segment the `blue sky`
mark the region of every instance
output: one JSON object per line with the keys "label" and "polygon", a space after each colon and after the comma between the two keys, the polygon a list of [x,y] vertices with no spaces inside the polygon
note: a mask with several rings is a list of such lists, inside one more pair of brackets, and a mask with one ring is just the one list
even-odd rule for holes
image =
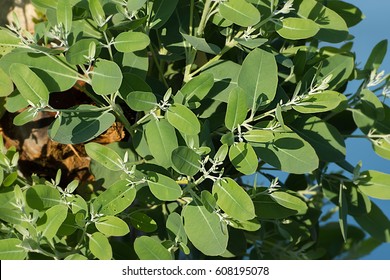
{"label": "blue sky", "polygon": [[[390,0],[347,0],[345,1],[355,5],[362,10],[366,17],[361,23],[356,26],[351,28],[350,33],[355,36],[354,45],[353,49],[356,53],[356,62],[364,65],[374,46],[380,41],[384,39],[390,40],[390,18],[389,14],[390,8]],[[390,162],[380,157],[373,153],[369,142],[363,139],[349,139],[347,142],[347,149],[348,153],[347,158],[353,165],[357,164],[361,159],[363,163],[363,170],[367,170],[372,169],[387,173],[390,173]],[[390,259],[390,242],[381,246],[363,259]],[[377,200],[375,201],[390,219],[390,201],[381,201]],[[386,74],[390,72],[390,51],[389,49],[387,55],[382,65],[381,70],[385,70]],[[352,87],[350,90],[354,90]]]}

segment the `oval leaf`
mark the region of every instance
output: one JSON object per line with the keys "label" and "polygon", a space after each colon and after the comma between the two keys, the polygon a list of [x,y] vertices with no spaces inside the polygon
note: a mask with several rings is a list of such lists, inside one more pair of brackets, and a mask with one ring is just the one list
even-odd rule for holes
{"label": "oval leaf", "polygon": [[98,94],[102,95],[106,95],[114,93],[120,88],[122,81],[122,75],[121,70],[115,62],[107,60],[101,59],[95,63],[92,74],[91,84],[94,91]]}
{"label": "oval leaf", "polygon": [[257,171],[258,163],[258,159],[256,154],[253,148],[250,144],[241,142],[240,143],[236,143],[231,146],[229,152],[229,158],[234,167],[240,172],[246,175],[251,175]]}
{"label": "oval leaf", "polygon": [[147,215],[141,212],[133,212],[135,213],[131,213],[129,218],[130,220],[131,225],[136,228],[136,229],[145,232],[149,232],[147,233],[153,232],[157,230],[157,225],[155,221]]}
{"label": "oval leaf", "polygon": [[194,113],[189,109],[185,106],[180,104],[174,103],[176,104],[171,105],[166,113],[166,117],[170,124],[183,133],[189,135],[197,135],[200,131],[200,125],[199,121]]}
{"label": "oval leaf", "polygon": [[359,180],[358,187],[363,193],[369,196],[374,198],[381,199],[390,200],[390,175],[388,174],[372,170],[361,172],[361,179]]}
{"label": "oval leaf", "polygon": [[235,219],[242,221],[252,220],[255,216],[255,211],[253,203],[250,197],[244,190],[241,186],[236,183],[233,179],[229,178],[223,178],[223,179],[216,181],[213,186],[213,195],[216,195],[217,199],[217,203],[220,208],[227,214]]}
{"label": "oval leaf", "polygon": [[243,135],[244,139],[249,142],[260,143],[266,143],[272,141],[274,138],[275,137],[273,132],[270,130],[262,130],[254,129],[247,132]]}
{"label": "oval leaf", "polygon": [[42,236],[43,236],[50,240],[51,239],[55,236],[58,230],[67,217],[68,207],[64,205],[55,205],[47,210],[43,216],[37,221],[37,231],[41,232]]}
{"label": "oval leaf", "polygon": [[241,70],[238,77],[238,85],[244,90],[247,95],[247,107],[256,110],[259,104],[263,105],[267,105],[275,98],[278,82],[278,71],[276,61],[274,55],[258,48],[256,48],[247,55],[243,62]]}
{"label": "oval leaf", "polygon": [[119,218],[114,216],[105,216],[101,218],[95,223],[96,228],[102,233],[106,236],[123,236],[130,232],[129,228],[126,222]]}
{"label": "oval leaf", "polygon": [[103,234],[99,232],[96,232],[89,236],[89,248],[92,254],[97,258],[101,260],[111,260],[112,258],[112,248],[107,238]]}
{"label": "oval leaf", "polygon": [[245,27],[252,26],[259,22],[261,17],[260,18],[260,13],[253,5],[249,3],[244,0],[230,0],[222,2],[219,6],[219,11],[223,18],[229,20],[238,25]]}
{"label": "oval leaf", "polygon": [[269,164],[283,171],[296,174],[302,174],[314,171],[319,166],[319,159],[313,147],[295,133],[287,132],[289,133],[275,133],[275,139],[270,143],[256,143],[256,145],[252,144],[255,149],[255,151],[260,158]]}
{"label": "oval leaf", "polygon": [[174,127],[166,120],[162,119],[163,120],[153,120],[148,123],[145,128],[146,137],[151,154],[160,165],[166,168],[171,167],[171,157],[172,151],[178,147],[178,143]]}
{"label": "oval leaf", "polygon": [[262,195],[257,195],[255,199],[253,201],[255,209],[256,216],[261,219],[281,219],[289,217],[297,214],[297,211],[292,209],[287,208],[276,202],[270,195],[266,194],[260,194]]}
{"label": "oval leaf", "polygon": [[166,223],[166,227],[168,231],[171,235],[173,240],[174,240],[181,243],[187,244],[187,236],[184,229],[182,217],[178,214],[178,213],[174,212],[168,216]]}
{"label": "oval leaf", "polygon": [[134,249],[140,260],[171,260],[172,258],[171,253],[159,242],[155,239],[152,238],[148,236],[141,236],[136,239],[134,243]]}
{"label": "oval leaf", "polygon": [[148,172],[148,180],[147,182],[150,189],[154,196],[159,199],[163,201],[172,201],[177,199],[182,195],[182,191],[179,185],[172,179],[164,175],[153,172]]}
{"label": "oval leaf", "polygon": [[44,107],[48,104],[49,96],[49,92],[42,80],[27,66],[23,64],[15,63],[10,68],[10,76],[13,81],[21,94],[24,98],[27,101],[31,104],[33,104],[37,107]]}
{"label": "oval leaf", "polygon": [[343,94],[333,91],[325,91],[320,93],[307,96],[307,97],[302,99],[297,105],[292,108],[298,112],[306,114],[311,113],[319,113],[329,111],[334,109],[339,106],[340,103],[345,100],[345,96]]}
{"label": "oval leaf", "polygon": [[128,186],[128,182],[126,180],[122,180],[115,183],[97,197],[93,202],[93,207],[96,212],[100,214],[109,215],[117,215],[123,211],[131,205],[135,198],[136,192],[135,188]]}
{"label": "oval leaf", "polygon": [[8,239],[4,239],[0,240],[0,260],[22,260],[26,258],[27,257],[27,253],[24,248],[20,247],[22,241],[18,239],[14,238],[10,238]]}
{"label": "oval leaf", "polygon": [[192,244],[205,255],[212,256],[216,256],[224,253],[227,247],[228,239],[228,234],[222,231],[220,217],[214,212],[210,213],[200,202],[195,199],[195,200],[183,208],[182,214],[184,221],[184,228],[187,235]]}
{"label": "oval leaf", "polygon": [[209,91],[210,91],[214,84],[214,79],[212,74],[208,73],[203,73],[188,81],[180,90],[180,91],[184,97],[186,102],[190,107],[192,109],[194,106],[196,109],[196,105],[193,105],[204,99]]}
{"label": "oval leaf", "polygon": [[286,39],[293,40],[298,40],[310,38],[315,36],[320,29],[318,25],[313,21],[309,19],[297,18],[284,18],[286,19],[281,19],[280,23],[276,23],[276,30],[279,35]]}
{"label": "oval leaf", "polygon": [[61,196],[59,192],[56,188],[50,186],[44,185],[34,185],[26,191],[26,201],[29,207],[34,208],[32,209],[42,210],[47,209],[61,203]]}
{"label": "oval leaf", "polygon": [[284,207],[289,209],[296,210],[298,215],[299,214],[305,214],[308,208],[308,207],[305,202],[301,199],[297,197],[286,192],[278,191],[276,191],[271,193],[270,197],[276,201],[276,202]]}
{"label": "oval leaf", "polygon": [[[61,113],[61,117],[56,119],[49,129],[49,135],[52,140],[65,144],[77,144],[86,142],[100,135],[112,125],[115,121],[115,116],[111,113],[107,111],[96,111],[97,107],[90,105],[82,105],[75,107],[73,112],[65,112]],[[57,128],[59,129],[52,129]]]}
{"label": "oval leaf", "polygon": [[174,169],[180,173],[189,176],[193,176],[198,173],[198,172],[200,168],[200,163],[201,157],[193,150],[192,149],[185,146],[181,146],[177,148],[172,152],[172,161]]}
{"label": "oval leaf", "polygon": [[229,97],[228,104],[225,117],[225,125],[229,130],[233,131],[240,125],[244,122],[247,114],[247,110],[245,110],[247,101],[245,92],[241,89],[241,88],[237,87],[230,92]]}
{"label": "oval leaf", "polygon": [[127,31],[129,32],[123,32],[118,35],[115,39],[114,41],[114,45],[117,50],[121,52],[133,52],[145,49],[150,43],[150,41],[149,37],[145,34],[141,32]]}
{"label": "oval leaf", "polygon": [[85,146],[86,151],[88,155],[89,156],[94,160],[98,162],[108,169],[112,170],[113,171],[118,171],[123,169],[123,161],[121,158],[115,151],[108,147],[101,144],[92,142],[93,143],[87,143]]}
{"label": "oval leaf", "polygon": [[155,95],[151,92],[137,91],[133,91],[128,94],[126,98],[126,101],[128,105],[132,110],[137,111],[148,111],[154,109],[157,105],[157,100]]}
{"label": "oval leaf", "polygon": [[8,75],[6,74],[2,68],[0,68],[0,97],[5,97],[9,95],[13,92],[14,88],[12,81]]}

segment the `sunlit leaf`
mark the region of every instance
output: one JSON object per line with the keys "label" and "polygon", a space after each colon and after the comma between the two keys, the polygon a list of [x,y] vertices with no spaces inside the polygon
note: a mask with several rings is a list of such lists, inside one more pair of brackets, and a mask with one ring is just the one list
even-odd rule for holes
{"label": "sunlit leaf", "polygon": [[244,0],[230,0],[222,2],[219,6],[219,11],[223,18],[229,20],[238,25],[245,27],[252,26],[259,22],[261,17],[260,18],[260,13],[253,5],[249,3]]}
{"label": "sunlit leaf", "polygon": [[86,144],[85,147],[87,153],[93,160],[97,161],[104,166],[109,169],[113,171],[118,171],[123,169],[122,165],[123,161],[119,155],[114,151],[108,147],[98,143],[91,142]]}
{"label": "sunlit leaf", "polygon": [[107,237],[112,236],[123,236],[130,232],[130,230],[127,224],[121,219],[117,217],[113,216],[105,216],[101,218],[95,223],[96,228]]}
{"label": "sunlit leaf", "polygon": [[112,248],[106,236],[99,232],[96,232],[91,235],[89,235],[89,248],[91,252],[94,256],[100,260],[108,260],[112,259]]}
{"label": "sunlit leaf", "polygon": [[253,203],[250,197],[244,190],[241,186],[236,183],[233,179],[229,178],[223,178],[223,179],[216,181],[213,186],[213,193],[217,198],[217,203],[220,208],[227,214],[233,218],[242,221],[252,220],[255,216],[255,211]]}
{"label": "sunlit leaf", "polygon": [[305,202],[301,199],[293,195],[286,192],[280,191],[275,191],[270,194],[271,198],[273,199],[279,204],[286,208],[291,209],[297,211],[297,214],[305,214],[308,208],[308,207]]}
{"label": "sunlit leaf", "polygon": [[309,95],[301,100],[298,104],[293,106],[294,110],[304,114],[313,113],[317,113],[329,111],[335,109],[341,102],[345,100],[345,96],[343,94],[333,91],[325,91],[320,93]]}
{"label": "sunlit leaf", "polygon": [[275,58],[273,54],[258,48],[249,53],[244,60],[238,79],[238,84],[245,92],[247,96],[247,107],[257,109],[258,104],[267,105],[275,98],[278,82],[278,71]]}
{"label": "sunlit leaf", "polygon": [[320,29],[318,25],[313,21],[309,19],[297,18],[287,18],[283,19],[282,18],[280,23],[276,23],[276,30],[280,36],[286,39],[293,40],[297,40],[306,39],[315,36]]}
{"label": "sunlit leaf", "polygon": [[233,131],[240,125],[244,122],[247,114],[247,111],[245,110],[247,101],[245,92],[240,88],[238,86],[237,88],[233,89],[229,95],[228,106],[226,111],[225,120],[225,125],[229,130]]}
{"label": "sunlit leaf", "polygon": [[127,32],[123,32],[118,35],[115,39],[114,41],[114,45],[117,50],[121,52],[133,52],[145,49],[150,43],[150,40],[148,36],[144,33],[140,32],[129,31]]}
{"label": "sunlit leaf", "polygon": [[27,256],[27,251],[23,248],[20,246],[22,242],[22,241],[16,238],[7,238],[9,239],[4,239],[0,240],[0,260],[22,260],[26,258]]}
{"label": "sunlit leaf", "polygon": [[8,75],[0,68],[0,97],[4,97],[9,95],[13,92],[14,88],[12,81]]}
{"label": "sunlit leaf", "polygon": [[150,151],[155,159],[161,166],[166,167],[171,166],[171,157],[172,151],[178,147],[177,139],[174,127],[166,120],[162,119],[163,120],[153,120],[148,123],[145,128],[146,139],[149,146]]}
{"label": "sunlit leaf", "polygon": [[216,256],[222,254],[226,249],[228,241],[228,235],[223,232],[221,228],[219,216],[215,212],[211,213],[205,208],[200,201],[194,199],[191,203],[185,206],[182,212],[182,215],[184,219],[184,228],[187,235],[192,244],[205,255],[212,256]]}
{"label": "sunlit leaf", "polygon": [[177,172],[190,176],[194,176],[197,172],[198,174],[200,167],[200,161],[201,157],[192,149],[185,146],[181,146],[177,148],[172,152],[172,160],[173,166]]}
{"label": "sunlit leaf", "polygon": [[26,191],[26,201],[29,206],[30,207],[34,209],[42,210],[50,208],[60,203],[61,201],[61,197],[59,191],[53,187],[46,185],[34,185]]}
{"label": "sunlit leaf", "polygon": [[93,69],[92,74],[91,84],[93,89],[97,94],[104,95],[115,93],[120,87],[122,82],[122,74],[121,70],[115,62],[107,60],[101,59],[96,62],[96,63]]}
{"label": "sunlit leaf", "polygon": [[198,119],[194,113],[189,109],[185,106],[180,104],[174,103],[176,104],[171,105],[166,113],[166,117],[170,124],[183,133],[189,135],[197,135],[200,131],[200,124]]}
{"label": "sunlit leaf", "polygon": [[172,258],[171,253],[158,241],[148,236],[141,236],[136,239],[134,243],[134,249],[140,260],[171,260]]}
{"label": "sunlit leaf", "polygon": [[368,170],[370,171],[365,171],[361,173],[358,185],[359,189],[365,194],[372,197],[379,199],[383,199],[390,200],[390,175],[388,174],[372,170]]}
{"label": "sunlit leaf", "polygon": [[164,201],[170,201],[178,199],[182,194],[182,191],[179,185],[172,179],[164,175],[153,172],[149,172],[148,175],[148,180],[147,182],[151,191],[156,198],[157,198]]}
{"label": "sunlit leaf", "polygon": [[256,154],[253,148],[249,143],[239,142],[240,143],[235,143],[230,147],[229,152],[229,158],[234,167],[243,174],[248,175],[255,173],[257,171],[258,163],[258,159]]}
{"label": "sunlit leaf", "polygon": [[55,205],[47,210],[43,216],[37,221],[37,230],[41,232],[42,236],[46,237],[48,239],[52,239],[56,234],[58,230],[67,217],[68,207],[64,205]]}
{"label": "sunlit leaf", "polygon": [[173,239],[181,243],[187,244],[187,236],[184,229],[182,217],[178,214],[178,213],[174,212],[168,216],[166,223],[166,227],[169,233],[172,235]]}
{"label": "sunlit leaf", "polygon": [[108,215],[116,215],[120,213],[130,206],[135,199],[136,191],[134,187],[128,186],[129,182],[125,180],[122,180],[115,183],[102,193],[94,200],[92,204],[94,209],[98,213]]}
{"label": "sunlit leaf", "polygon": [[157,106],[157,100],[155,95],[151,92],[137,91],[133,91],[128,94],[126,98],[126,102],[132,110],[137,111],[147,111],[151,110]]}

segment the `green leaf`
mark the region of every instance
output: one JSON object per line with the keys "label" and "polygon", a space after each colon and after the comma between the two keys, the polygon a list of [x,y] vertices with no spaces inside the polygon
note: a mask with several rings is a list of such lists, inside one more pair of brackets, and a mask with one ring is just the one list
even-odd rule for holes
{"label": "green leaf", "polygon": [[99,59],[95,64],[93,69],[92,74],[91,84],[93,89],[97,94],[102,95],[106,95],[114,93],[119,90],[122,82],[122,74],[120,68],[115,62],[103,59]]}
{"label": "green leaf", "polygon": [[112,236],[123,236],[130,232],[130,230],[127,224],[121,219],[117,217],[113,216],[106,216],[99,218],[99,219],[95,224],[96,228],[107,237]]}
{"label": "green leaf", "polygon": [[50,92],[62,92],[67,90],[74,86],[79,77],[76,66],[73,66],[67,63],[64,57],[57,56],[53,57],[49,57],[48,55],[42,54],[20,52],[10,53],[0,59],[0,66],[7,74],[12,64],[17,63],[23,64],[32,68],[33,68],[35,74],[39,77]]}
{"label": "green leaf", "polygon": [[191,36],[183,32],[180,32],[183,37],[189,44],[193,46],[193,48],[199,51],[200,51],[211,54],[216,54],[220,53],[221,49],[216,45],[211,43],[208,43],[204,38],[200,38],[193,36]]}
{"label": "green leaf", "polygon": [[35,110],[31,110],[27,109],[20,113],[16,116],[15,117],[13,121],[14,125],[19,126],[21,126],[25,124],[34,120],[36,116],[36,112]]}
{"label": "green leaf", "polygon": [[119,88],[120,95],[122,99],[127,100],[127,96],[132,92],[134,91],[145,92],[152,92],[152,90],[149,85],[145,82],[143,77],[141,76],[129,73],[124,73],[122,83],[120,89]]}
{"label": "green leaf", "polygon": [[317,23],[321,27],[315,37],[319,40],[332,43],[338,43],[346,40],[349,34],[347,25],[342,17],[332,10],[328,8],[319,2],[315,0],[296,0],[292,3],[295,10],[300,17],[310,19]]}
{"label": "green leaf", "polygon": [[24,248],[21,247],[22,241],[16,238],[7,238],[9,239],[4,239],[0,240],[0,260],[23,260],[27,257],[27,253]]}
{"label": "green leaf", "polygon": [[174,240],[181,243],[187,244],[187,236],[185,232],[182,218],[178,213],[174,212],[168,216],[166,223],[166,227],[168,232],[172,237],[172,240]]}
{"label": "green leaf", "polygon": [[49,92],[42,80],[27,66],[23,64],[15,63],[10,68],[10,76],[13,81],[23,97],[28,101],[35,105],[37,107],[44,107],[48,104],[49,96]]}
{"label": "green leaf", "polygon": [[373,71],[374,70],[378,70],[382,63],[386,55],[387,51],[388,44],[388,40],[383,40],[376,44],[371,53],[364,67],[365,70]]}
{"label": "green leaf", "polygon": [[199,105],[195,105],[204,99],[213,86],[214,82],[213,75],[210,73],[203,73],[198,76],[192,79],[183,86],[180,90],[186,102],[185,104],[188,104],[190,109],[199,107]]}
{"label": "green leaf", "polygon": [[155,95],[151,92],[137,91],[133,91],[128,94],[126,98],[126,102],[131,109],[135,111],[149,111],[153,109],[157,106],[157,100]]}
{"label": "green leaf", "polygon": [[348,207],[347,200],[343,191],[344,185],[341,184],[340,186],[339,197],[339,223],[344,242],[347,242],[347,237],[348,221],[347,223]]}
{"label": "green leaf", "polygon": [[181,146],[177,148],[172,152],[172,161],[174,169],[178,172],[182,174],[184,174],[188,176],[193,176],[199,172],[200,168],[200,163],[201,157],[192,149],[185,146]]}
{"label": "green leaf", "polygon": [[276,22],[276,30],[279,35],[286,39],[293,40],[298,40],[310,38],[316,35],[320,29],[318,25],[313,21],[309,19],[299,18],[286,18],[280,20],[280,23]]}
{"label": "green leaf", "polygon": [[187,135],[197,135],[200,131],[200,124],[198,119],[194,113],[189,109],[186,106],[176,103],[171,105],[166,113],[166,117],[170,124],[183,133]]}
{"label": "green leaf", "polygon": [[291,124],[292,129],[297,133],[312,146],[315,150],[320,160],[327,162],[335,162],[345,160],[346,150],[343,136],[340,133],[335,127],[323,121],[317,117],[302,116]]}
{"label": "green leaf", "polygon": [[70,47],[66,53],[65,57],[68,62],[73,65],[83,64],[87,63],[87,58],[85,57],[89,55],[89,47],[91,43],[95,43],[96,47],[96,55],[99,55],[100,53],[101,48],[98,40],[92,38],[88,38],[86,39],[82,39],[78,40],[72,45]]}
{"label": "green leaf", "polygon": [[389,142],[384,139],[378,139],[380,140],[373,141],[372,145],[375,152],[380,156],[386,159],[389,159],[390,161],[390,142]]}
{"label": "green leaf", "polygon": [[94,20],[96,24],[101,25],[99,24],[105,21],[105,13],[103,9],[103,7],[100,1],[101,0],[90,0],[89,3],[89,10],[93,19]]}
{"label": "green leaf", "polygon": [[260,143],[264,143],[271,142],[274,138],[275,137],[273,132],[270,130],[266,130],[252,129],[254,130],[250,130],[243,135],[244,139],[249,142]]}
{"label": "green leaf", "polygon": [[280,133],[275,133],[275,139],[270,143],[257,143],[252,145],[255,149],[255,151],[260,158],[269,164],[283,171],[296,174],[300,174],[309,173],[315,170],[319,164],[319,160],[313,147],[295,133],[287,132]]}
{"label": "green leaf", "polygon": [[360,174],[361,176],[359,180],[358,187],[363,193],[371,197],[379,199],[383,199],[390,200],[390,175],[388,174],[372,170],[368,170],[370,171],[365,171]]}
{"label": "green leaf", "polygon": [[26,191],[26,201],[29,207],[39,210],[44,210],[52,207],[61,203],[61,196],[59,192],[56,188],[50,186],[44,185],[34,185]]}
{"label": "green leaf", "polygon": [[229,60],[225,61],[224,60],[220,60],[215,63],[213,63],[202,72],[205,73],[212,74],[214,77],[214,85],[210,91],[210,96],[215,100],[221,101],[227,103],[229,96],[230,92],[237,86],[238,75],[240,71],[241,67],[240,65]]}
{"label": "green leaf", "polygon": [[100,214],[109,215],[116,215],[122,212],[131,205],[134,200],[136,195],[136,191],[134,187],[128,186],[128,181],[124,180],[120,180],[115,183],[102,193],[94,200],[92,204],[95,211]]}
{"label": "green leaf", "polygon": [[121,33],[115,38],[114,43],[115,48],[120,52],[133,52],[145,49],[150,43],[150,40],[148,36],[144,33],[140,32],[129,31],[127,32],[123,32]]}
{"label": "green leaf", "polygon": [[101,233],[100,232],[96,232],[91,235],[89,235],[89,248],[91,252],[94,256],[100,260],[111,260],[112,258],[112,248],[108,240],[108,238]]}
{"label": "green leaf", "polygon": [[21,224],[24,220],[22,212],[17,210],[14,208],[11,209],[3,207],[0,207],[0,220],[4,221],[4,222],[17,225],[17,224]]}
{"label": "green leaf", "polygon": [[130,11],[134,11],[138,10],[143,7],[143,6],[146,2],[148,0],[130,0],[132,1],[127,1],[127,9]]}
{"label": "green leaf", "polygon": [[153,1],[153,8],[152,8],[154,15],[152,13],[149,28],[152,29],[158,29],[162,27],[169,19],[175,10],[179,0],[157,0]]}
{"label": "green leaf", "polygon": [[358,224],[374,238],[383,242],[390,242],[390,222],[386,216],[382,211],[376,204],[372,203],[371,211],[367,214],[354,217]]}
{"label": "green leaf", "polygon": [[171,178],[164,175],[153,172],[148,172],[148,180],[147,182],[150,189],[150,190],[155,197],[163,201],[173,201],[177,199],[182,195],[182,191],[179,185],[172,179]]}
{"label": "green leaf", "polygon": [[136,239],[134,243],[134,249],[140,260],[171,260],[172,258],[171,253],[158,241],[148,236],[141,236]]}
{"label": "green leaf", "polygon": [[86,144],[85,147],[87,153],[91,158],[92,159],[98,162],[108,169],[112,170],[113,171],[118,171],[123,169],[123,161],[121,157],[114,151],[110,148],[101,144],[92,142]]}
{"label": "green leaf", "polygon": [[152,218],[145,214],[141,212],[133,212],[135,213],[131,213],[129,218],[131,225],[137,229],[138,230],[149,233],[152,232],[156,231],[158,229],[157,224]]}
{"label": "green leaf", "polygon": [[229,158],[234,167],[240,172],[246,175],[251,175],[257,171],[258,163],[258,159],[256,154],[252,146],[247,143],[240,142],[232,145],[229,150]]}
{"label": "green leaf", "polygon": [[219,6],[219,11],[222,17],[233,22],[238,25],[244,27],[252,26],[259,22],[261,18],[260,13],[253,5],[249,3],[244,0],[231,0],[222,2]]}
{"label": "green leaf", "polygon": [[50,240],[51,239],[55,236],[58,230],[67,217],[68,207],[65,205],[56,205],[46,210],[46,211],[44,215],[37,221],[37,231],[41,232],[42,236],[43,236]]}
{"label": "green leaf", "polygon": [[334,91],[322,91],[324,92],[309,95],[301,100],[298,104],[293,106],[293,109],[300,113],[307,114],[324,112],[332,110],[338,107],[340,103],[344,101],[346,97],[342,94]]}
{"label": "green leaf", "polygon": [[[90,105],[81,105],[71,108],[74,110],[67,112],[61,112],[61,118],[57,118],[56,120],[49,129],[49,135],[52,140],[65,144],[74,144],[83,143],[97,137],[109,128],[115,121],[115,116],[107,111],[97,110],[97,107]],[[58,125],[56,122],[60,122],[57,132],[52,128]]]}
{"label": "green leaf", "polygon": [[68,255],[64,260],[88,260],[88,258],[80,254],[70,254],[72,255]]}
{"label": "green leaf", "polygon": [[273,54],[257,48],[249,53],[244,60],[242,66],[238,79],[238,85],[244,90],[247,95],[247,100],[248,108],[252,108],[256,109],[260,103],[263,106],[268,104],[275,98],[278,82],[278,71],[275,58]]}
{"label": "green leaf", "polygon": [[376,122],[380,123],[384,119],[385,115],[385,109],[383,104],[373,92],[367,89],[361,90],[360,99],[360,103],[356,105],[353,111],[353,118],[356,124],[364,133],[368,134],[370,130],[374,127]]}
{"label": "green leaf", "polygon": [[281,219],[296,215],[299,211],[291,209],[283,206],[274,200],[270,195],[266,194],[260,194],[262,195],[257,195],[253,201],[253,202],[255,209],[256,216],[261,219]]}
{"label": "green leaf", "polygon": [[286,192],[280,191],[275,191],[270,194],[271,198],[273,199],[279,204],[286,208],[291,209],[297,211],[298,216],[306,213],[308,209],[308,207],[305,202],[301,199],[293,195]]}
{"label": "green leaf", "polygon": [[9,76],[4,72],[4,70],[0,68],[0,97],[5,97],[9,95],[13,92],[14,88],[13,83]]}
{"label": "green leaf", "polygon": [[241,186],[236,183],[233,179],[229,178],[223,178],[223,179],[216,181],[213,186],[213,195],[217,197],[217,203],[220,208],[227,214],[233,218],[242,221],[252,220],[255,216],[255,211],[253,203],[250,197]]}
{"label": "green leaf", "polygon": [[204,206],[210,213],[214,212],[217,208],[217,204],[216,199],[209,191],[205,190],[204,189],[201,193],[201,201]]}
{"label": "green leaf", "polygon": [[165,119],[160,120],[153,120],[148,123],[145,128],[145,132],[150,151],[153,156],[158,163],[165,168],[170,167],[172,163],[171,159],[171,155],[174,149],[178,148],[178,143],[174,127]]}
{"label": "green leaf", "polygon": [[71,30],[72,26],[72,20],[73,16],[72,11],[72,5],[70,0],[62,0],[58,1],[56,12],[57,16],[57,23],[62,24],[65,30],[65,34],[69,34]]}
{"label": "green leaf", "polygon": [[184,228],[187,235],[192,244],[205,255],[212,256],[216,256],[224,253],[227,247],[228,239],[228,234],[222,231],[220,217],[214,212],[210,213],[201,202],[196,199],[194,199],[191,203],[185,206],[182,212],[182,215],[184,219]]}
{"label": "green leaf", "polygon": [[245,92],[241,89],[241,88],[237,87],[230,92],[229,97],[228,104],[225,117],[225,125],[229,130],[233,131],[245,121],[247,113],[246,107],[246,103],[247,101]]}
{"label": "green leaf", "polygon": [[343,18],[346,23],[348,27],[350,27],[354,26],[363,20],[365,17],[361,10],[357,7],[350,3],[345,2],[336,0],[337,1],[328,1],[327,3],[327,7],[334,11]]}

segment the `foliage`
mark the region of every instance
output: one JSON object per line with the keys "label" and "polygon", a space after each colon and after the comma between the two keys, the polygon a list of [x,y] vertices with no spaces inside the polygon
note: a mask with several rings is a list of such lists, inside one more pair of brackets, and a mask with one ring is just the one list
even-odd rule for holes
{"label": "foliage", "polygon": [[[34,35],[20,29],[17,17],[9,27],[0,29],[0,95],[8,111],[20,112],[13,121],[17,126],[33,121],[40,111],[51,112],[57,117],[48,130],[51,139],[64,144],[85,143],[85,149],[92,160],[91,169],[102,180],[90,198],[77,193],[78,181],[65,186],[60,185],[61,171],[50,181],[38,177],[24,178],[18,173],[18,153],[14,147],[6,149],[0,140],[0,218],[1,222],[0,259],[175,259],[191,258],[311,259],[362,256],[383,242],[390,242],[390,221],[370,198],[390,199],[390,175],[373,170],[361,171],[361,163],[355,167],[345,160],[347,150],[344,140],[348,137],[363,137],[372,143],[373,152],[390,160],[390,109],[384,102],[389,93],[390,77],[378,71],[387,49],[387,41],[378,43],[364,66],[356,65],[349,28],[364,19],[361,11],[353,5],[342,1],[290,0],[127,0],[31,0],[48,19],[36,24]],[[51,105],[52,92],[64,92],[75,86],[91,98],[91,103],[65,109],[57,109]],[[92,142],[116,121],[122,122],[128,132],[127,140],[119,147]],[[349,81],[360,81],[360,88],[353,94],[345,93]],[[334,211],[339,213],[339,223],[324,223]],[[278,170],[286,172],[287,179],[282,181],[277,178]],[[352,216],[359,226],[352,226],[347,222]],[[253,184],[243,175],[251,175]],[[342,169],[335,171],[334,162]]]}

